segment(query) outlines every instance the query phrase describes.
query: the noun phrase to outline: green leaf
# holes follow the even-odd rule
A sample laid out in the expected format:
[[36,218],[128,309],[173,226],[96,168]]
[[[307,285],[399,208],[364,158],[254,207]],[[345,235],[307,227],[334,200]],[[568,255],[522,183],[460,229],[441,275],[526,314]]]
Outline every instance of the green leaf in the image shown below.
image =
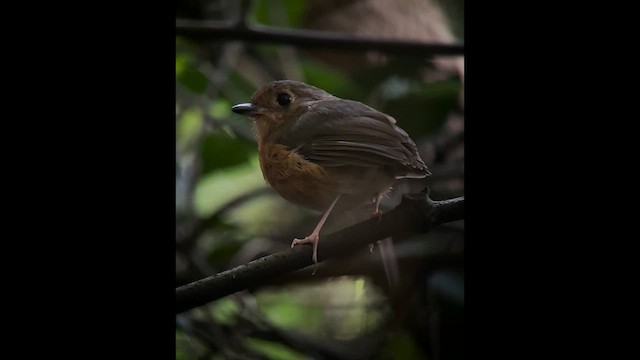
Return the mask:
[[284,0],[287,15],[289,22],[289,26],[299,28],[302,24],[302,17],[304,13],[306,6],[306,1],[294,0]]
[[[388,309],[378,306],[382,298],[379,290],[364,278],[344,276],[325,284],[304,285],[292,286],[275,290],[263,290],[255,294],[259,309],[269,321],[280,328],[293,330],[318,337],[328,337],[341,340],[353,340],[379,326],[381,322],[387,315]],[[370,311],[375,306],[377,311]]]
[[241,164],[249,161],[250,157],[257,153],[256,145],[252,142],[235,139],[227,132],[220,132],[207,135],[203,140],[201,149],[202,169],[203,173],[207,173],[211,171],[218,170],[227,167]]
[[203,118],[201,113],[199,109],[195,108],[189,108],[184,111],[181,116],[177,123],[176,134],[176,140],[177,144],[181,146],[185,146],[191,142],[198,135],[201,130]]
[[300,304],[283,293],[281,298],[276,301],[271,301],[276,295],[269,298],[264,296],[265,300],[260,303],[263,312],[270,322],[279,327],[287,329],[303,328],[307,327],[307,330],[320,328],[323,322],[322,313],[322,309],[314,308],[311,309]]
[[237,166],[225,169],[225,171],[214,171],[202,176],[197,183],[194,195],[194,209],[197,215],[201,217],[207,217],[228,202],[249,191],[266,186],[256,158],[252,158],[251,161]]
[[186,334],[181,330],[176,330],[176,360],[188,360],[202,358],[208,352],[205,346],[197,340]]
[[213,117],[219,119],[228,118],[231,114],[231,109],[232,105],[228,100],[224,99],[218,99],[214,101],[209,110],[209,114]]
[[242,236],[248,238],[253,238],[263,236],[273,233],[277,229],[288,228],[294,226],[306,214],[301,208],[288,202],[275,193],[275,191],[269,191],[265,195],[256,197],[236,207],[226,214],[224,220],[237,228],[237,232]]
[[198,70],[191,64],[187,61],[183,59],[179,60],[177,56],[176,61],[176,80],[190,90],[196,93],[200,94],[204,93],[208,83],[208,80],[204,74]]
[[[294,0],[267,0],[257,0],[255,6],[254,5],[253,20],[261,24],[284,27],[291,27],[293,28],[300,27],[302,23],[302,16],[306,7],[306,1]],[[282,18],[273,12],[284,12],[284,19],[287,23],[277,22]]]
[[306,60],[300,65],[307,83],[320,88],[330,93],[343,98],[355,98],[363,92],[350,79],[339,72],[327,66],[320,62],[312,60]]
[[216,322],[222,324],[231,325],[235,323],[235,319],[238,313],[239,309],[237,304],[230,297],[226,297],[216,301],[211,305],[210,310],[212,315]]
[[177,77],[182,74],[187,67],[190,60],[190,57],[186,54],[176,54],[176,75]]

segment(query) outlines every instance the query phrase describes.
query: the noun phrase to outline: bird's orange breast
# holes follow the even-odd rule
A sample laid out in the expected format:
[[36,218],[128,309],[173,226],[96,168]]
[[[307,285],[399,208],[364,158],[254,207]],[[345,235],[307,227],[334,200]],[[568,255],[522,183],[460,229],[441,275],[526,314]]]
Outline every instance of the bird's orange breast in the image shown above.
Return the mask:
[[335,184],[322,167],[306,160],[296,152],[288,150],[285,146],[278,144],[259,144],[259,162],[265,179],[284,199],[301,206],[324,212],[338,194]]

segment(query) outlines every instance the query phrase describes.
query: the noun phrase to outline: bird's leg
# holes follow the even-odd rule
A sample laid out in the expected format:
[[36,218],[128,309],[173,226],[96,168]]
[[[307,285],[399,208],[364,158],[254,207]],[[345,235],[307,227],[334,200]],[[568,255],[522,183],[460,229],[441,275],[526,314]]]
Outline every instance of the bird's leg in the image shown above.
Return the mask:
[[[395,286],[399,281],[399,272],[397,258],[395,253],[392,239],[390,237],[379,241],[377,243],[379,247],[381,258],[389,286]],[[371,217],[378,217],[378,224],[380,224],[382,213],[379,209],[379,205],[382,198],[382,194],[378,194],[374,200],[375,204],[375,209]],[[370,251],[373,252],[374,245],[370,243]]]
[[380,222],[382,214],[382,213],[379,209],[379,205],[381,201],[382,197],[383,196],[379,194],[375,196],[374,201],[375,205],[375,209],[373,213],[372,212],[372,217],[376,217],[378,218],[378,222]]
[[381,259],[389,285],[392,287],[398,284],[399,280],[399,266],[392,239],[393,238],[389,237],[378,241]]
[[296,245],[309,243],[313,244],[313,251],[312,260],[314,264],[314,269],[313,274],[315,274],[317,267],[317,248],[319,241],[319,233],[321,229],[326,221],[333,208],[339,199],[341,195],[339,193],[330,206],[325,212],[317,225],[311,234],[303,239],[294,239],[291,245],[292,249]]
[[[377,194],[374,199],[373,202],[375,205],[375,209],[373,213],[372,212],[372,217],[377,217],[378,221],[378,224],[380,224],[382,213],[379,209],[379,205],[382,197],[380,194]],[[369,249],[372,254],[374,248],[374,244],[372,243],[370,244],[369,245]]]

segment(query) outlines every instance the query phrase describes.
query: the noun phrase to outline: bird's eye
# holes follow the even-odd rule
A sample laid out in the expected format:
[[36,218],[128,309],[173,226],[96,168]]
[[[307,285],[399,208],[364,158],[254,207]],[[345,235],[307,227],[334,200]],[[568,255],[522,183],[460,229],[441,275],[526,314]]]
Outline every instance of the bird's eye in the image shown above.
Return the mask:
[[278,93],[277,100],[278,104],[282,106],[287,106],[291,103],[292,99],[290,95],[286,93],[280,93],[279,95]]

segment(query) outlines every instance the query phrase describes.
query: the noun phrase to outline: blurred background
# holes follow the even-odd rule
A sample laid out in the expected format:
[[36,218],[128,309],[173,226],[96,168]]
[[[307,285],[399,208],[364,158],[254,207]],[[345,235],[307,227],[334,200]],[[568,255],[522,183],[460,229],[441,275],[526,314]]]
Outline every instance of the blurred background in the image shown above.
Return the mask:
[[[256,145],[249,118],[232,113],[229,109],[235,104],[249,101],[252,94],[265,83],[281,78],[306,82],[339,97],[360,101],[394,117],[414,141],[433,175],[424,181],[398,182],[390,196],[384,199],[381,210],[386,212],[398,204],[403,193],[419,191],[428,186],[435,201],[464,195],[464,57],[456,56],[439,57],[293,46],[285,43],[262,43],[228,38],[191,38],[176,30],[176,287],[289,248],[292,238],[308,235],[322,215],[286,202],[265,184],[258,163]],[[387,282],[378,249],[365,249],[352,256],[323,262],[313,277],[309,267],[264,285],[223,298],[176,316],[176,359],[462,359],[463,352],[464,272],[464,221],[455,221],[426,233],[394,241],[401,281],[393,287]],[[232,26],[242,18],[253,28],[276,27],[304,34],[304,30],[324,30],[373,38],[464,45],[464,0],[328,0],[257,0],[253,1],[177,0],[176,19],[215,20],[215,24]],[[330,218],[320,237],[350,224]]]

